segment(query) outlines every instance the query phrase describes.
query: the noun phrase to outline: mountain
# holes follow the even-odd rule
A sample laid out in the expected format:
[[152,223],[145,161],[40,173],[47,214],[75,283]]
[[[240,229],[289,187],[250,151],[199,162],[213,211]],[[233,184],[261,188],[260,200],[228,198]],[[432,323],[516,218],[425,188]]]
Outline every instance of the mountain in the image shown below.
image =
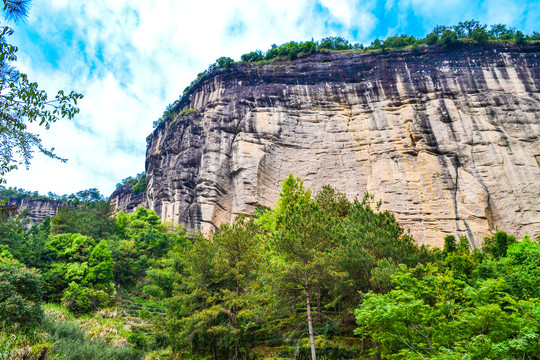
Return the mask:
[[237,63],[208,73],[186,92],[173,111],[173,115],[157,127],[149,138],[146,161],[147,191],[134,202],[130,192],[120,189],[110,197],[117,210],[131,211],[139,204],[154,209],[162,219],[184,224],[191,230],[209,231],[240,213],[250,214],[259,205],[272,207],[278,197],[281,181],[290,173],[301,178],[306,186],[316,191],[328,183],[351,198],[361,198],[367,190],[381,201],[381,209],[392,211],[401,225],[409,229],[418,243],[441,246],[445,234],[467,235],[473,247],[479,246],[483,237],[498,229],[521,236],[540,232],[540,44],[461,44],[449,49],[438,46],[380,52],[317,52],[292,60],[286,59],[257,63]]

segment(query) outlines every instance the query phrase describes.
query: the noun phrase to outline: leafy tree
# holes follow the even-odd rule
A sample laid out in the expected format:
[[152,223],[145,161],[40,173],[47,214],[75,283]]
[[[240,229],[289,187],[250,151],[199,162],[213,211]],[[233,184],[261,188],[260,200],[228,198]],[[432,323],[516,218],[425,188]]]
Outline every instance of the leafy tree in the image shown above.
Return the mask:
[[496,39],[509,40],[513,40],[516,30],[512,28],[507,28],[506,24],[494,24],[496,25],[491,25],[491,29],[487,33],[492,37]]
[[444,241],[443,252],[446,254],[452,253],[456,251],[457,249],[457,244],[456,239],[454,235],[447,235],[444,237]]
[[329,263],[331,249],[339,244],[340,239],[333,230],[336,224],[331,217],[324,216],[317,203],[310,200],[310,190],[304,190],[302,181],[290,175],[283,183],[280,200],[276,206],[277,219],[276,224],[276,232],[269,238],[269,245],[274,255],[269,266],[274,282],[274,287],[284,293],[292,291],[302,293],[305,301],[308,330],[312,359],[316,359],[311,303],[314,299],[318,289],[322,288],[327,281],[340,274],[335,273]]
[[448,30],[444,30],[440,38],[440,41],[441,45],[447,48],[452,46],[456,44],[457,43],[458,37],[457,33],[451,30],[447,29]]
[[512,244],[516,242],[515,236],[509,236],[505,231],[499,231],[492,235],[493,236],[488,236],[483,239],[482,246],[482,250],[493,257],[498,258],[506,256],[508,247]]
[[[17,71],[13,65],[17,58],[16,54],[17,48],[7,42],[7,37],[13,34],[13,30],[6,26],[0,28],[0,151],[0,182],[4,181],[5,174],[23,164],[28,167],[35,148],[48,157],[66,161],[54,154],[53,149],[48,149],[43,146],[40,137],[28,130],[28,124],[35,123],[48,129],[52,123],[63,117],[70,119],[78,113],[77,100],[83,96],[74,92],[66,94],[61,89],[53,100],[49,99],[46,92],[38,89],[38,84],[29,80],[27,75]],[[3,16],[9,21],[17,22],[23,20],[28,14],[30,0],[3,0]]]
[[435,264],[426,264],[409,270],[404,267],[393,277],[396,288],[385,294],[366,293],[362,303],[355,313],[359,327],[356,332],[370,338],[379,345],[373,352],[390,359],[450,359],[460,358],[475,359],[498,358],[537,358],[540,353],[538,332],[540,324],[538,301],[520,300],[507,292],[508,286],[503,278],[490,278],[476,282],[473,278],[457,274],[444,266],[440,267]]
[[540,243],[537,241],[533,241],[526,235],[522,240],[509,246],[507,252],[506,257],[501,260],[501,266],[496,267],[495,273],[499,276],[503,277],[507,283],[510,289],[509,291],[520,299],[525,300],[533,298],[540,299],[540,286],[537,285],[540,283]]
[[113,259],[113,271],[115,283],[121,286],[133,287],[140,279],[144,278],[145,270],[148,265],[148,256],[137,249],[134,240],[120,240],[116,239],[110,241],[111,255]]
[[94,311],[110,303],[111,299],[110,295],[106,292],[102,290],[97,290],[87,286],[81,285],[75,282],[71,282],[63,294],[62,301],[65,307],[72,312],[82,314]]
[[219,68],[223,68],[228,67],[235,62],[234,61],[232,58],[228,57],[221,57],[216,60],[215,67]]
[[342,218],[347,216],[352,206],[351,202],[347,198],[345,194],[340,192],[328,185],[324,185],[321,190],[316,194],[315,198],[315,202],[319,205],[320,209],[328,215]]
[[342,37],[328,37],[322,39],[318,47],[318,49],[340,50],[348,50],[352,48],[352,47],[348,40],[347,40]]
[[[361,202],[354,201],[348,215],[340,224],[345,238],[341,246],[334,250],[334,258],[340,272],[348,274],[348,282],[340,283],[340,292],[342,296],[342,306],[351,310],[358,303],[360,295],[358,291],[366,292],[374,286],[383,291],[391,286],[388,282],[388,277],[398,264],[416,265],[420,257],[428,260],[431,256],[425,248],[419,249],[414,243],[412,237],[401,228],[391,213],[379,211],[381,203],[375,203],[372,195],[366,193]],[[372,274],[376,274],[376,278],[372,279]]]
[[130,186],[132,189],[134,194],[138,194],[146,191],[146,174],[145,172],[141,172],[134,177],[130,176],[126,178],[123,179],[120,183],[116,184],[116,188],[118,188],[122,186]]
[[476,29],[481,29],[485,31],[486,25],[481,25],[478,21],[473,19],[474,20],[470,20],[459,22],[458,25],[453,26],[453,28],[456,34],[459,39],[468,38],[472,38],[473,34]]
[[[198,238],[192,246],[188,246],[181,266],[182,276],[175,278],[180,291],[169,301],[169,322],[168,327],[176,353],[188,349],[191,354],[212,355],[214,359],[231,359],[247,358],[253,337],[253,332],[258,326],[254,308],[256,304],[253,289],[261,259],[260,243],[256,236],[259,227],[255,222],[239,215],[231,225],[222,225],[219,230],[213,237],[211,242],[203,238]],[[169,293],[168,284],[155,276],[164,275],[171,280],[174,276],[161,272],[153,274],[153,280],[158,280],[164,294]]]
[[259,50],[252,52],[245,54],[244,53],[241,57],[241,60],[245,62],[253,62],[260,61],[264,59],[264,54]]
[[526,38],[524,34],[520,31],[516,31],[514,38],[515,43],[518,44],[523,44],[525,42]]
[[480,44],[483,43],[487,42],[489,38],[489,34],[485,31],[485,29],[481,27],[478,27],[474,29],[471,35],[471,37],[475,42]]
[[95,244],[95,242],[92,238],[76,233],[75,234],[70,233],[66,234],[56,235],[50,237],[47,246],[50,252],[54,254],[54,258],[56,261],[69,262],[86,262],[88,259]]
[[111,284],[113,279],[113,269],[111,253],[108,248],[107,242],[103,240],[95,246],[90,255],[88,262],[89,271],[86,277],[86,280],[97,288],[105,290],[109,290]]
[[42,285],[41,278],[37,271],[29,269],[25,266],[16,260],[11,258],[10,254],[5,250],[0,253],[0,319],[8,324],[18,324],[24,326],[35,326],[41,322],[43,315],[41,307],[42,297]]
[[427,45],[432,45],[436,44],[439,40],[439,36],[437,33],[433,32],[432,32],[428,34],[425,39]]

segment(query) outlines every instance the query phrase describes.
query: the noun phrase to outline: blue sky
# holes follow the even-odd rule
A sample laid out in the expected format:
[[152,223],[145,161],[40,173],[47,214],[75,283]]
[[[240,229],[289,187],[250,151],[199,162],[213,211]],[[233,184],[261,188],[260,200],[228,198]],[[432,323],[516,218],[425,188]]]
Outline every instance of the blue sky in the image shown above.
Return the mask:
[[342,36],[353,42],[368,44],[374,39],[404,33],[424,37],[435,25],[453,25],[463,20],[475,19],[486,24],[504,23],[528,33],[540,30],[540,1],[494,0],[477,1],[467,0],[391,0],[381,1],[323,0],[231,0],[227,1],[159,0],[34,0],[28,22],[13,26],[15,33],[9,40],[19,47],[17,66],[52,96],[59,89],[74,90],[86,96],[80,103],[81,113],[72,121],[60,120],[47,131],[35,127],[46,146],[55,148],[58,155],[70,159],[65,164],[36,154],[28,171],[22,168],[7,175],[7,185],[44,193],[51,192],[62,194],[95,187],[108,197],[120,180],[144,170],[146,136],[152,131],[152,122],[160,117],[165,107],[176,99],[197,74],[222,55],[238,59],[242,54],[256,49],[267,50],[271,45],[289,41],[318,40],[327,36]]

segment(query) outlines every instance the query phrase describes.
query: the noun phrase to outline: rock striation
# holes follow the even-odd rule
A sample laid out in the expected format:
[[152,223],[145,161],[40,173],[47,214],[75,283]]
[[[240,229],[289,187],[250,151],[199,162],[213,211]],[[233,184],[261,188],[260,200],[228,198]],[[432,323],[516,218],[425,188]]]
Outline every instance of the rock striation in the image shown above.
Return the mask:
[[146,193],[142,192],[135,194],[132,186],[123,185],[118,187],[111,195],[109,199],[110,204],[114,215],[120,211],[127,213],[134,213],[139,206],[148,207],[146,200]]
[[18,198],[17,198],[8,198],[5,205],[1,207],[2,213],[11,216],[17,216],[26,211],[25,219],[28,220],[28,224],[31,225],[35,223],[41,223],[46,217],[54,217],[60,207],[66,206],[66,204],[62,202],[49,199]]
[[483,237],[498,229],[520,236],[540,233],[540,45],[463,45],[450,49],[434,47],[377,53],[337,52],[315,53],[293,61],[285,60],[259,64],[236,64],[207,74],[185,94],[176,109],[175,117],[164,122],[151,134],[146,160],[147,192],[141,202],[156,211],[163,219],[185,224],[189,229],[208,231],[242,213],[250,214],[257,205],[273,206],[278,196],[281,181],[290,173],[302,178],[305,185],[316,192],[326,183],[347,194],[350,199],[361,198],[366,190],[382,201],[382,208],[392,211],[402,226],[409,229],[418,243],[441,246],[445,234],[467,235],[473,247],[479,246]]

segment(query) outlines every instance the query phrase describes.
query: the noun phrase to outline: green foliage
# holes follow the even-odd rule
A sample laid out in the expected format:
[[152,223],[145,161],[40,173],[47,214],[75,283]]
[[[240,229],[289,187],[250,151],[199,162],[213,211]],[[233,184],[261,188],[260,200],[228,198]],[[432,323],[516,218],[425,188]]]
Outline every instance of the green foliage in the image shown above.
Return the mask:
[[51,221],[51,231],[53,234],[74,233],[78,233],[98,239],[102,238],[112,233],[114,221],[108,216],[111,210],[110,205],[100,193],[97,189],[88,189],[68,196],[66,195],[59,197],[57,201],[67,202],[66,206],[60,207]]
[[484,43],[488,41],[489,37],[489,35],[484,28],[480,27],[476,27],[472,32],[471,37],[476,43]]
[[406,47],[415,44],[416,40],[413,36],[409,36],[404,34],[397,36],[392,36],[385,39],[382,45],[385,49],[398,49]]
[[40,276],[36,271],[27,268],[16,260],[10,258],[9,253],[4,250],[0,256],[0,320],[8,324],[18,324],[25,327],[34,326],[40,323],[43,314],[41,309],[42,293],[42,285]]
[[317,47],[318,50],[324,49],[335,50],[349,50],[353,48],[353,47],[349,42],[349,41],[341,37],[326,37],[328,38],[323,38],[320,42]]
[[518,30],[518,32],[517,30],[514,36],[514,39],[516,44],[522,44],[526,41],[526,37],[525,36],[522,32]]
[[443,251],[445,254],[449,254],[457,251],[457,243],[456,239],[454,235],[446,235],[444,238],[444,244]]
[[53,259],[57,261],[68,262],[86,262],[95,244],[94,240],[92,238],[76,233],[66,233],[68,234],[55,235],[50,237],[47,245],[48,249],[53,255]]
[[[169,300],[168,327],[173,349],[177,352],[186,352],[185,356],[201,355],[211,353],[216,354],[219,359],[235,358],[247,355],[253,338],[253,331],[257,329],[258,323],[256,313],[256,293],[253,293],[253,287],[260,264],[261,256],[260,245],[256,235],[258,227],[253,221],[239,215],[232,225],[222,225],[211,241],[201,238],[196,239],[193,245],[187,248],[182,260],[181,277],[174,278],[180,291]],[[157,285],[162,286],[164,294],[171,293],[166,282],[159,281],[154,274],[153,278]]]
[[113,269],[111,253],[108,248],[107,242],[103,240],[93,248],[88,261],[88,266],[89,270],[85,280],[95,287],[101,289],[108,289],[113,281]]
[[457,25],[453,26],[453,29],[459,39],[469,38],[469,39],[473,38],[474,31],[478,29],[481,29],[485,31],[486,25],[481,25],[478,21],[473,19],[474,20],[468,20],[460,22]]
[[244,54],[241,57],[241,61],[246,62],[255,62],[260,61],[264,59],[264,55],[261,50],[256,50],[256,51]]
[[514,236],[510,236],[503,231],[499,231],[492,235],[493,236],[488,236],[483,239],[482,250],[486,253],[490,255],[494,258],[498,258],[506,256],[508,247],[517,241]]
[[439,40],[439,36],[437,33],[433,32],[427,35],[425,39],[427,45],[432,45],[436,44]]
[[234,61],[232,58],[228,57],[221,57],[217,59],[215,65],[218,68],[222,68],[229,67],[230,65],[234,63]]
[[444,47],[448,48],[453,46],[457,43],[458,37],[457,33],[455,31],[449,30],[444,30],[440,38],[440,44]]
[[109,304],[112,300],[112,296],[105,291],[92,288],[94,287],[81,285],[75,282],[71,282],[63,294],[62,301],[65,307],[72,312],[81,314],[91,312]]
[[[28,124],[35,123],[49,130],[51,124],[62,118],[72,119],[80,110],[76,107],[77,100],[81,99],[83,95],[73,92],[65,94],[63,90],[58,91],[54,99],[50,100],[46,91],[38,89],[38,84],[29,80],[28,76],[15,70],[13,65],[17,58],[16,53],[18,49],[7,42],[7,37],[13,34],[13,30],[5,26],[0,28],[0,97],[2,105],[0,111],[1,122],[0,135],[0,183],[4,181],[3,176],[23,163],[28,168],[35,149],[49,157],[63,161],[66,161],[53,153],[54,149],[48,149],[43,146],[40,137],[28,130]],[[28,8],[28,1],[14,1],[4,0],[3,17],[10,19],[20,19],[24,18]]]
[[128,186],[132,187],[132,190],[134,194],[138,194],[146,191],[146,174],[145,172],[141,172],[134,177],[129,176],[121,181],[120,183],[116,184],[116,188],[118,188],[122,186]]
[[49,336],[54,345],[51,352],[53,356],[58,356],[58,358],[70,360],[100,360],[104,359],[119,360],[130,360],[141,359],[144,357],[144,353],[128,345],[115,346],[100,339],[91,339],[85,334],[83,329],[75,323],[61,319],[56,319],[51,316],[46,316],[42,328]]
[[182,228],[170,229],[163,225],[154,211],[139,207],[135,213],[131,214],[126,214],[120,211],[116,217],[116,227],[115,232],[117,237],[111,238],[108,243],[112,253],[114,279],[117,284],[130,287],[135,285],[139,279],[140,281],[144,277],[146,270],[150,263],[166,255],[168,251],[178,246],[182,248],[186,240],[184,232]]
[[[359,327],[356,332],[380,344],[372,351],[390,359],[441,359],[460,358],[475,359],[498,358],[537,358],[540,353],[538,332],[540,325],[540,317],[537,286],[538,276],[531,267],[538,263],[540,246],[526,238],[522,242],[511,245],[508,249],[508,256],[494,262],[488,259],[478,259],[474,254],[450,252],[443,263],[422,265],[409,269],[402,267],[392,278],[396,288],[385,294],[367,293],[355,313]],[[486,266],[491,267],[493,271],[485,272]]]
[[352,204],[348,200],[345,194],[341,193],[335,189],[328,185],[324,185],[321,190],[317,193],[315,197],[315,201],[318,205],[322,211],[328,215],[336,217],[346,217],[351,209]]

